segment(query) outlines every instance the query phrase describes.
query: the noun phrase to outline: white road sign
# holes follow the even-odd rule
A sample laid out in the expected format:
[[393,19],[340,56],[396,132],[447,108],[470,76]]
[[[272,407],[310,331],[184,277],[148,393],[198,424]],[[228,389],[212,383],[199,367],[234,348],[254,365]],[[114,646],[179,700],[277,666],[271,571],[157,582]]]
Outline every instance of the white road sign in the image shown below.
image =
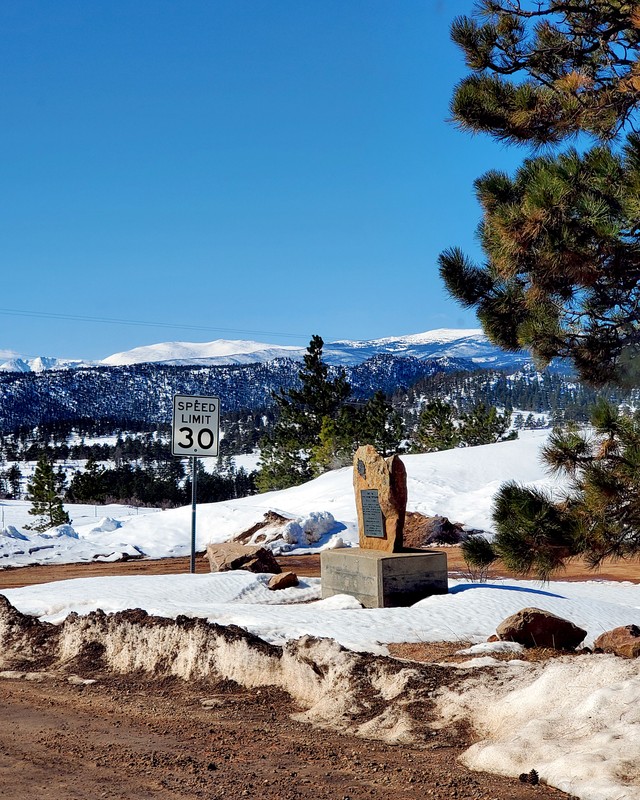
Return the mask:
[[219,437],[219,413],[220,403],[219,398],[208,396],[193,396],[175,395],[173,405],[172,434],[172,454],[178,456],[190,456],[205,457],[218,455]]

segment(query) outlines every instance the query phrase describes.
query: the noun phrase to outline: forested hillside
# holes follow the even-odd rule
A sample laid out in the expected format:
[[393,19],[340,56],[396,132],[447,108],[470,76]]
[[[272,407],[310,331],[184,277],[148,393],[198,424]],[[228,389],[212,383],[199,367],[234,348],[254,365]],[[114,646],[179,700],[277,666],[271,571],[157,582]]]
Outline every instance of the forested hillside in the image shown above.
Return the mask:
[[[284,358],[261,364],[209,367],[175,366],[147,364],[128,366],[92,368],[21,374],[0,374],[0,432],[8,433],[24,426],[30,427],[67,420],[110,420],[122,426],[140,423],[151,427],[170,422],[173,394],[199,394],[220,396],[223,412],[265,408],[273,405],[272,392],[297,386],[299,363]],[[381,389],[385,394],[407,390],[421,378],[443,370],[464,368],[465,362],[452,360],[430,361],[389,356],[377,356],[362,364],[346,370],[355,399],[365,399]]]

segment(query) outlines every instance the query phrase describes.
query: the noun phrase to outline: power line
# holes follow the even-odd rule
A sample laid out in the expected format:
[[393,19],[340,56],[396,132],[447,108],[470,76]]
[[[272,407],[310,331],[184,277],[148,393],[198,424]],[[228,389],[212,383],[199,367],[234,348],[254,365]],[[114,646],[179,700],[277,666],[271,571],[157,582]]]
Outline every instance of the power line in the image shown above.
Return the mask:
[[188,330],[251,335],[283,337],[288,338],[305,339],[310,338],[308,334],[289,333],[220,327],[200,326],[196,325],[123,319],[43,312],[25,310],[0,308],[0,314],[12,316],[63,320],[77,322],[108,324],[158,328],[164,328],[180,330]]

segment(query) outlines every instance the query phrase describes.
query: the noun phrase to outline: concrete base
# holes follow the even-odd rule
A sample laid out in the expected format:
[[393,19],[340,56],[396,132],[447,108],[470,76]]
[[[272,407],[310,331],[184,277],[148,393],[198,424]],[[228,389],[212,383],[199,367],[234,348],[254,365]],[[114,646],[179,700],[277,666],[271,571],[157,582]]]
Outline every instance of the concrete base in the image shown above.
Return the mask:
[[321,553],[322,598],[338,594],[348,594],[353,596],[367,608],[398,607],[411,605],[421,599],[436,594],[448,593],[447,557],[443,552],[407,549],[396,553],[356,548],[346,549],[326,550]]

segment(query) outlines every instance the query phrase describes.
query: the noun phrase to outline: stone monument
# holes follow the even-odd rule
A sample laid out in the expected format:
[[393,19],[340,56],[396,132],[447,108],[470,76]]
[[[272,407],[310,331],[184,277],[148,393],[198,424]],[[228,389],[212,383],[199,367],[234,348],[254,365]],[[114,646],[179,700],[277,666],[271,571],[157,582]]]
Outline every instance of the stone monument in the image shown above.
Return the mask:
[[353,478],[359,529],[359,547],[322,551],[321,558],[322,596],[327,597],[337,594],[351,594],[367,608],[408,606],[429,595],[446,593],[448,588],[446,555],[442,552],[402,548],[402,537],[407,501],[407,483],[405,466],[397,455],[384,459],[370,444],[359,448],[354,457],[354,473]]
[[407,499],[407,489],[406,470],[400,458],[395,455],[385,459],[379,455],[373,446],[366,445],[359,448],[354,457],[354,467],[353,480],[358,518],[360,548],[378,550],[391,553],[402,550],[402,539]]

